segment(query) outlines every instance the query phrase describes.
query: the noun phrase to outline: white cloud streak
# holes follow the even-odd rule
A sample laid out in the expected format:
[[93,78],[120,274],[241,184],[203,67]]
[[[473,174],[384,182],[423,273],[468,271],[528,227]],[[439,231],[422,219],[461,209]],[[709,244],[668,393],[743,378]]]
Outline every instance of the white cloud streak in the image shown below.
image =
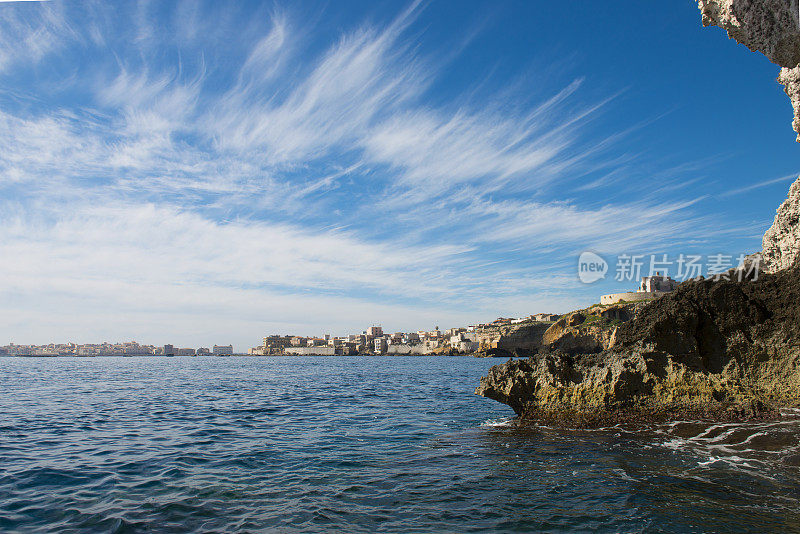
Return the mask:
[[777,184],[782,183],[786,184],[797,179],[799,173],[793,173],[776,178],[768,179],[755,184],[740,188],[737,188],[720,193],[719,196],[724,197],[728,197],[736,195]]
[[[208,12],[192,2],[180,2],[172,19],[174,38],[152,28],[154,6],[144,0],[120,15],[107,5],[94,4],[81,13],[59,3],[27,19],[23,10],[0,10],[0,77],[73,49],[93,49],[95,61],[81,61],[68,81],[50,80],[81,96],[70,100],[51,95],[14,97],[24,105],[0,105],[0,209],[0,256],[16,260],[0,264],[1,292],[36,311],[39,299],[83,310],[70,327],[85,333],[99,319],[86,305],[105,307],[110,302],[140,324],[154,306],[169,313],[186,333],[202,307],[212,305],[201,323],[220,310],[238,317],[260,314],[265,324],[299,327],[349,321],[382,321],[379,312],[412,329],[410,314],[431,322],[437,314],[456,321],[471,313],[503,313],[503,306],[530,313],[526,306],[566,306],[573,302],[567,291],[573,280],[560,270],[565,254],[588,244],[608,250],[665,242],[671,235],[711,232],[703,220],[690,214],[691,202],[640,200],[591,206],[560,198],[536,198],[538,189],[570,180],[588,168],[604,168],[605,176],[584,187],[593,190],[619,179],[632,158],[607,155],[623,134],[597,137],[589,127],[612,99],[586,99],[581,78],[556,87],[544,101],[534,103],[512,92],[494,106],[466,96],[453,103],[431,104],[427,97],[444,65],[422,52],[408,32],[419,10],[415,3],[386,26],[364,25],[342,34],[321,52],[309,51],[304,37],[310,33],[286,12],[275,11],[257,36],[244,32],[241,49],[223,41],[240,29],[235,25],[212,31]],[[123,40],[111,31],[118,17],[135,22]],[[531,268],[530,258],[547,249],[563,254]],[[518,250],[524,261],[507,264],[509,250]],[[111,318],[102,327],[113,331]]]

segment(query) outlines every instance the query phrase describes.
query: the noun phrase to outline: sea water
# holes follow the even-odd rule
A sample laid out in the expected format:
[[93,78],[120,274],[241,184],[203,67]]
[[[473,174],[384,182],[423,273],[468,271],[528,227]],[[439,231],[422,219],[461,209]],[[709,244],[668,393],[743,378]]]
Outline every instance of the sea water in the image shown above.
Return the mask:
[[738,425],[691,422],[576,431],[517,425],[508,407],[472,394],[479,380],[496,360],[453,357],[146,357],[138,358],[0,358],[0,532],[384,532],[583,531],[624,532],[800,532],[800,415],[788,412],[777,422]]

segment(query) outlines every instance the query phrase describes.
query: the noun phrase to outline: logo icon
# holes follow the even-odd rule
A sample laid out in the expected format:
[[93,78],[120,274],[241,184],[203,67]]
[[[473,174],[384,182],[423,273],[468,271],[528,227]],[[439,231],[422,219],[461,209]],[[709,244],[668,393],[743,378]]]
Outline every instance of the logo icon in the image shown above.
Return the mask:
[[605,277],[608,271],[608,264],[602,257],[590,251],[586,251],[580,254],[578,261],[578,276],[581,282],[588,284],[593,283]]

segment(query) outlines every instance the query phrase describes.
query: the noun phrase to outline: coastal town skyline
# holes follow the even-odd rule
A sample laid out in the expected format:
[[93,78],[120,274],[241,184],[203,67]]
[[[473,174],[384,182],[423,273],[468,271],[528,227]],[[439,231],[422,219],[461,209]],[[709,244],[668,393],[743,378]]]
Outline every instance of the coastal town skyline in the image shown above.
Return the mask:
[[[566,16],[560,6],[521,2],[356,2],[343,5],[309,1],[288,4],[184,2],[52,2],[0,3],[0,280],[0,339],[27,344],[56,339],[77,341],[136,339],[196,347],[224,343],[247,349],[266,332],[328,332],[337,336],[374,321],[408,333],[438,324],[463,325],[499,317],[522,317],[541,310],[564,313],[631,286],[608,277],[589,286],[578,279],[575,261],[587,250],[610,260],[621,255],[723,255],[733,258],[759,250],[761,237],[797,170],[786,112],[790,107],[768,60],[730,43],[723,30],[684,23],[697,15],[694,4],[587,6]],[[730,71],[749,72],[731,85]]]
[[[383,330],[383,325],[374,323],[359,334],[333,335],[329,333],[308,335],[295,333],[267,335],[259,346],[237,351],[232,344],[193,348],[166,343],[162,345],[140,344],[134,340],[126,342],[78,343],[14,344],[0,345],[0,356],[218,356],[241,355],[259,356],[278,355],[396,355],[424,355],[450,353],[470,354],[497,348],[502,339],[510,333],[504,327],[532,323],[551,324],[560,318],[560,314],[539,312],[522,317],[500,317],[489,322],[479,322],[465,326],[456,326],[442,331],[437,324],[433,330],[419,330],[407,332]],[[594,304],[602,308],[620,304],[624,307],[628,303],[650,301],[675,290],[681,282],[687,280],[685,271],[683,280],[675,281],[665,272],[652,271],[641,278],[639,287],[634,290],[600,296]],[[719,269],[719,264],[712,265],[707,274],[710,279],[758,280],[761,257],[756,257],[747,265],[726,273]],[[616,276],[620,280],[629,279],[630,265],[623,263]],[[704,279],[700,269],[692,270],[694,280]],[[611,317],[617,317],[618,313],[608,308]],[[579,263],[578,268],[581,272],[586,265]],[[668,261],[664,256],[660,269]],[[626,263],[632,258],[623,258]]]
[[[384,332],[382,325],[372,325],[358,334],[351,333],[341,336],[326,334],[305,335],[295,333],[266,335],[260,345],[237,351],[233,345],[214,345],[210,347],[180,347],[170,343],[162,345],[139,343],[134,340],[123,342],[101,342],[97,343],[55,342],[40,344],[16,344],[12,342],[5,345],[0,345],[0,356],[205,356],[249,355],[255,356],[292,354],[291,350],[284,352],[284,348],[309,348],[320,347],[341,348],[346,345],[350,350],[345,355],[364,353],[393,353],[387,348],[392,344],[416,345],[423,343],[425,351],[416,351],[417,354],[430,353],[430,349],[435,349],[452,344],[454,349],[463,353],[476,350],[478,346],[458,346],[458,342],[476,342],[477,338],[470,336],[455,340],[461,334],[475,332],[488,327],[499,327],[531,321],[551,322],[560,317],[556,314],[540,313],[521,318],[498,318],[490,322],[450,328],[443,331],[437,326],[430,330],[420,330],[413,332]],[[296,351],[294,354],[325,355],[342,355],[342,351],[328,352]],[[382,350],[371,345],[377,339],[383,340],[387,346]]]

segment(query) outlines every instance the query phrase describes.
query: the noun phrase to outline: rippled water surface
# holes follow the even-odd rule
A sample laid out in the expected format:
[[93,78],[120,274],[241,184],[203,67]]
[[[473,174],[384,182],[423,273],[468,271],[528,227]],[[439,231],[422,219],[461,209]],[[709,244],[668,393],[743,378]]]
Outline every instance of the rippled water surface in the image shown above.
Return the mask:
[[515,427],[508,407],[472,395],[479,378],[496,361],[467,358],[312,358],[207,358],[0,358],[0,532],[47,532],[331,532],[531,531],[596,530],[612,532],[800,532],[800,417],[788,412],[782,420],[768,424],[716,425],[687,422],[653,427],[578,431]]

